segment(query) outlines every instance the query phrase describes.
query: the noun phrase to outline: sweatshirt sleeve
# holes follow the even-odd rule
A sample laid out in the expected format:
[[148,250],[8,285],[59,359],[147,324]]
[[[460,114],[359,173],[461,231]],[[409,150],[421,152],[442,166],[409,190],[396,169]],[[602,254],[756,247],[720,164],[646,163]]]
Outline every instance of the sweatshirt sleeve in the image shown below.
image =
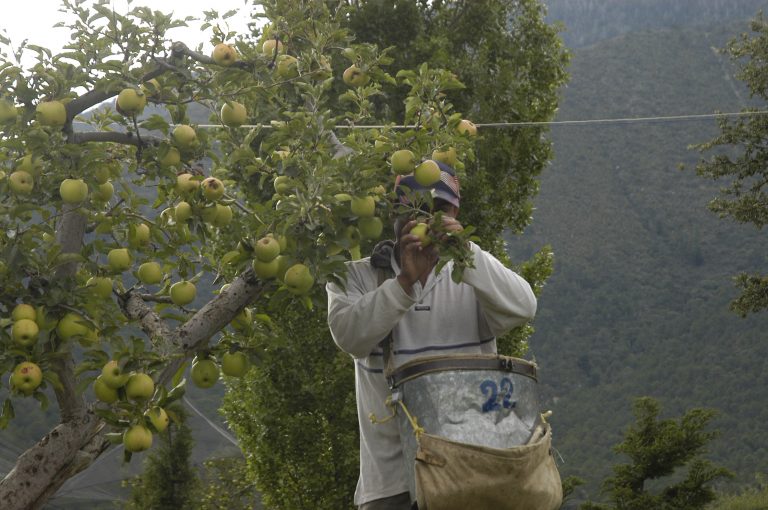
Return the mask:
[[402,288],[396,279],[389,279],[371,291],[366,290],[360,274],[353,270],[348,273],[346,290],[333,283],[329,283],[326,287],[328,298],[328,324],[334,340],[339,348],[356,358],[366,357],[391,330],[415,302]]
[[463,282],[473,287],[487,322],[493,334],[497,336],[534,318],[537,306],[536,298],[528,282],[513,271],[504,266],[500,261],[471,242],[471,248],[474,254],[474,268],[468,269],[464,272]]

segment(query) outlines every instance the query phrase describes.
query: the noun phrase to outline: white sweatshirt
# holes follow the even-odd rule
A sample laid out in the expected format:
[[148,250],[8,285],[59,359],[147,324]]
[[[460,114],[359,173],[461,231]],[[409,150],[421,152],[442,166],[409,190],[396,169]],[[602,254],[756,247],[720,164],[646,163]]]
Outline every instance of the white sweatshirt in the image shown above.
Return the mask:
[[[371,266],[368,258],[348,263],[346,290],[333,283],[327,284],[328,302],[328,321],[333,338],[340,348],[355,357],[356,390],[360,438],[360,475],[355,494],[355,505],[408,491],[397,424],[395,420],[375,425],[369,418],[371,413],[380,418],[392,414],[384,403],[390,392],[383,374],[383,354],[379,344],[392,330],[394,342],[394,363],[396,367],[416,357],[456,353],[496,353],[495,337],[533,318],[536,310],[536,300],[529,284],[491,255],[471,242],[475,268],[464,271],[463,283],[455,284],[451,278],[452,263],[448,263],[437,276],[433,270],[423,288],[418,281],[413,285],[413,295],[407,294],[393,277],[378,287],[378,271]],[[392,256],[392,266],[396,276],[401,271]]]

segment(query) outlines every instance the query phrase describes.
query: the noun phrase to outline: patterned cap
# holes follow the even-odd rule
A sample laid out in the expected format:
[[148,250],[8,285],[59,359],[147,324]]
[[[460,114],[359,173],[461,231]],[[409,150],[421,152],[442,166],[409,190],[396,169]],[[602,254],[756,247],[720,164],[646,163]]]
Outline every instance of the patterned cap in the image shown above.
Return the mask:
[[460,188],[459,181],[452,167],[439,161],[435,161],[438,165],[440,169],[440,180],[431,186],[427,187],[420,185],[415,179],[413,174],[403,175],[405,176],[398,175],[395,182],[395,190],[400,202],[405,204],[409,203],[402,186],[408,187],[411,191],[422,192],[428,191],[433,198],[440,198],[458,207],[460,206]]

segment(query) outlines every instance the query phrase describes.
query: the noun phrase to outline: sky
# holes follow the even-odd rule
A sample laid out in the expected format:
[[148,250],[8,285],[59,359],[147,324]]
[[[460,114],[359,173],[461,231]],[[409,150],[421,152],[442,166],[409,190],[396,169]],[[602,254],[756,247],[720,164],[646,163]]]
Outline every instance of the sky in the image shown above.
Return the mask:
[[[16,47],[25,37],[29,43],[47,47],[54,51],[58,50],[69,41],[69,32],[63,28],[52,28],[54,24],[63,20],[63,15],[59,10],[61,6],[61,0],[0,0],[3,4],[0,16],[0,30],[4,30]],[[251,11],[250,2],[242,0],[132,0],[130,9],[139,6],[146,6],[166,13],[173,12],[177,19],[189,16],[193,16],[203,19],[203,11],[215,9],[220,15],[232,9],[239,9],[246,13]],[[167,32],[170,38],[183,41],[190,47],[194,47],[201,43],[208,43],[212,31],[200,32],[199,27],[202,22],[192,21],[189,28],[180,28]],[[227,19],[231,30],[241,32],[246,31],[248,19],[246,15],[237,16]],[[129,10],[127,0],[111,0],[110,3],[117,12],[124,13]]]

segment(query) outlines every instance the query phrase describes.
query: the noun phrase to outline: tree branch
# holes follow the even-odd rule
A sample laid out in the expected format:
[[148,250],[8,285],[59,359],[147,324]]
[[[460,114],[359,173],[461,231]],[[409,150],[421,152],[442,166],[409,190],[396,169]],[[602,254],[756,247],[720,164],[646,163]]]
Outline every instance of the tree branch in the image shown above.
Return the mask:
[[81,144],[91,142],[110,142],[137,146],[160,145],[162,138],[146,136],[140,137],[132,132],[96,132],[79,132],[71,134],[70,143],[77,144]]

